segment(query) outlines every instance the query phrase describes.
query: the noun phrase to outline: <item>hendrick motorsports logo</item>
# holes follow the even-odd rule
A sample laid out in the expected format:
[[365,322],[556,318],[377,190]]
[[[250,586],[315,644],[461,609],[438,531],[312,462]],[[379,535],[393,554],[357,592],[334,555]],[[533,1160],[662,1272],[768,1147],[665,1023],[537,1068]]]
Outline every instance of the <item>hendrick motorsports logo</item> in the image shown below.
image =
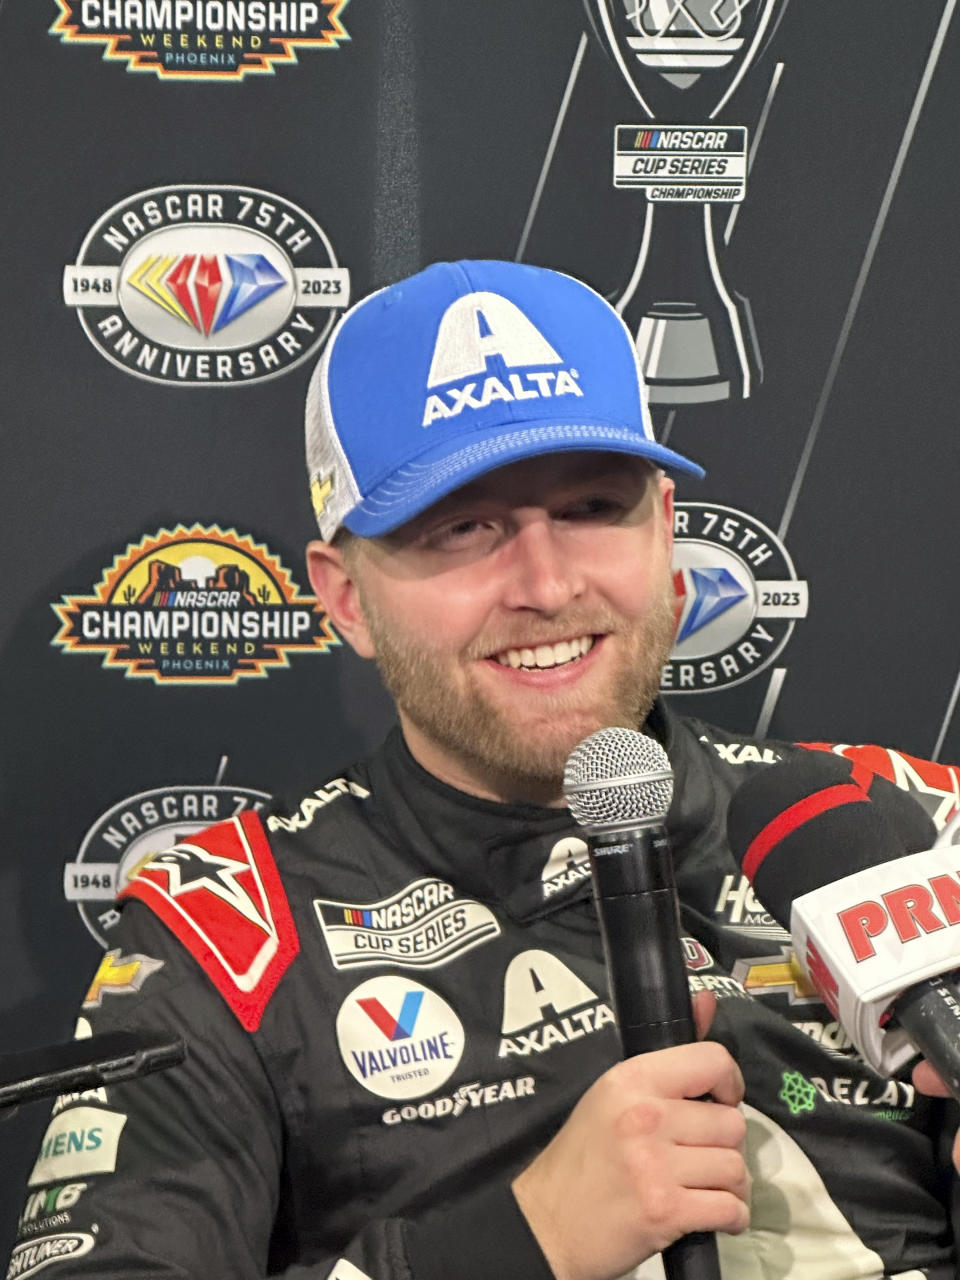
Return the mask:
[[76,262],[64,268],[63,293],[65,305],[76,308],[85,333],[109,362],[144,380],[183,386],[235,386],[278,377],[310,358],[330,331],[338,310],[349,303],[349,272],[338,265],[331,243],[318,223],[297,205],[271,192],[238,186],[180,185],[139,192],[109,209],[86,234]]
[[[64,866],[64,893],[67,900],[77,902],[80,916],[90,933],[105,948],[109,946],[107,935],[121,919],[113,900],[141,864],[189,836],[248,809],[261,810],[270,799],[268,793],[244,787],[215,784],[207,785],[179,785],[155,788],[124,798],[101,815],[86,832],[76,858]],[[112,969],[117,980],[121,976]]]
[[156,683],[235,683],[242,677],[265,676],[270,667],[288,666],[289,652],[322,653],[339,641],[314,597],[302,595],[288,572],[264,545],[234,531],[198,525],[182,526],[147,536],[118,555],[89,596],[71,595],[52,605],[62,625],[52,642],[68,651],[102,653],[102,666],[123,668],[126,676],[152,679]]
[[733,686],[756,675],[779,655],[791,635],[795,620],[806,616],[808,605],[807,583],[798,579],[787,551],[775,534],[752,516],[733,508],[707,503],[679,503],[675,510],[674,580],[679,610],[678,630],[672,654],[662,676],[662,689],[676,693],[693,693]]
[[350,37],[339,20],[348,0],[57,0],[59,14],[49,31],[66,43],[104,44],[103,59],[125,61],[128,71],[156,73],[160,78],[236,81],[251,73],[273,74],[274,63],[297,63],[297,49],[335,48]]

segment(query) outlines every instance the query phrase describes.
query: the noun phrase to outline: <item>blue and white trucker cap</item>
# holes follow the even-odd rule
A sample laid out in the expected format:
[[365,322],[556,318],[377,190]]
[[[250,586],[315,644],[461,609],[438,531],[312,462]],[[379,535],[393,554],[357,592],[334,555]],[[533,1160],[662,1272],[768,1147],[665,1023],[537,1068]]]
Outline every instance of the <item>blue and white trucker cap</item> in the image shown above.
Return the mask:
[[566,450],[605,450],[640,456],[665,469],[703,477],[703,468],[654,441],[634,342],[617,312],[598,294],[572,277],[547,269],[500,261],[462,261],[433,265],[362,300],[342,316],[311,379],[306,406],[306,456],[312,497],[322,539],[330,541],[342,524],[359,537],[376,537],[390,532],[460,486],[494,468],[529,456]]

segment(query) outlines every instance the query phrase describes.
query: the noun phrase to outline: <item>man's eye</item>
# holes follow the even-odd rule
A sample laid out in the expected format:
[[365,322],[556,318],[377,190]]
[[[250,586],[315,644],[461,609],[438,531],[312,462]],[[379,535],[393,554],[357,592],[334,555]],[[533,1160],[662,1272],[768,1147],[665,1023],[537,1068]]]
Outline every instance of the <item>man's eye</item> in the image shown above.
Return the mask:
[[563,513],[563,519],[582,520],[614,518],[623,510],[623,503],[611,497],[598,495],[583,499],[566,507]]
[[426,541],[428,546],[441,549],[446,548],[458,548],[464,546],[470,546],[491,536],[493,526],[490,522],[477,519],[462,519],[438,527],[427,535]]

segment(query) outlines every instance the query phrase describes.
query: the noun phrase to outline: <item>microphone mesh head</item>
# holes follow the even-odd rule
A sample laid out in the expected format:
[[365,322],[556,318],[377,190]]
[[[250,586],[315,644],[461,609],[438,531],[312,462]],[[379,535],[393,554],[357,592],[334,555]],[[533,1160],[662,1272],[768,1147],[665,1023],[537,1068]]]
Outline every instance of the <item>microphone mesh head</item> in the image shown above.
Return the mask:
[[666,815],[673,795],[673,775],[667,754],[657,741],[634,730],[619,727],[598,730],[578,744],[568,759],[564,775],[564,793],[572,815],[580,825],[599,828],[620,826],[633,823],[640,825],[656,823]]

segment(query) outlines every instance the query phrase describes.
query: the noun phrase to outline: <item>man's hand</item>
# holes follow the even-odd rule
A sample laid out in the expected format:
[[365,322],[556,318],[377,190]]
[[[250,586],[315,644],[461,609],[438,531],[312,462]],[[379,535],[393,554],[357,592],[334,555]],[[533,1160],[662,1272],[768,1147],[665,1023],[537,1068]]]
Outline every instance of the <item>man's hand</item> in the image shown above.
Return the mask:
[[[926,1061],[922,1061],[913,1069],[912,1076],[913,1083],[919,1092],[929,1095],[943,1097],[951,1097],[950,1091],[944,1082],[931,1065]],[[960,1174],[960,1131],[955,1138],[952,1151],[952,1158],[955,1167]]]
[[[750,1178],[741,1152],[747,1126],[737,1106],[744,1094],[741,1071],[724,1047],[707,1041],[640,1055],[613,1066],[587,1090],[555,1138],[513,1182],[513,1193],[558,1280],[613,1280],[690,1231],[742,1232],[749,1223]],[[695,1100],[709,1093],[714,1101]]]

